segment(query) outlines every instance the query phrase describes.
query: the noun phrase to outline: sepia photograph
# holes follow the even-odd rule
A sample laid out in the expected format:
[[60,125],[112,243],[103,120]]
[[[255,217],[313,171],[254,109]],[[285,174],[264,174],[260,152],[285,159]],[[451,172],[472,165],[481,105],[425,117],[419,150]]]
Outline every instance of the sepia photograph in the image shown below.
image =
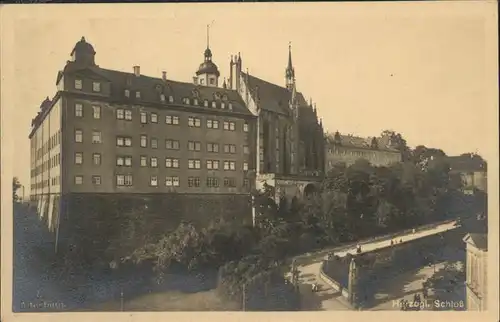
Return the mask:
[[72,313],[79,317],[92,312],[308,312],[337,311],[450,312],[498,310],[498,93],[497,2],[467,2],[436,2],[408,3],[152,4],[39,5],[2,7],[2,115],[2,319],[25,313]]

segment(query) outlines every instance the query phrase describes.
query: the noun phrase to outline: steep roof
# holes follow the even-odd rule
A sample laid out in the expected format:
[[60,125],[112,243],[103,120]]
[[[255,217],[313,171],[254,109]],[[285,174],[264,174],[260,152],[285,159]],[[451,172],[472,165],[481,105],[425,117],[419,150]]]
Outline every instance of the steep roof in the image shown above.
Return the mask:
[[483,250],[487,250],[488,249],[488,245],[487,234],[485,233],[470,233],[466,236],[465,240],[471,240],[474,245],[478,248]]
[[[268,111],[288,115],[289,113],[289,104],[292,94],[287,88],[271,83],[251,75],[242,72],[243,77],[246,81],[248,87],[252,93],[257,89],[261,108]],[[303,96],[300,92],[296,92],[299,106],[306,106],[307,104]]]
[[[144,75],[137,76],[132,73],[95,67],[88,67],[82,68],[69,62],[65,69],[64,73],[73,72],[84,72],[89,71],[98,75],[111,83],[111,96],[118,100],[123,99],[123,94],[126,88],[132,91],[141,91],[141,97],[138,103],[143,102],[147,102],[160,103],[160,92],[167,96],[173,95],[176,103],[182,104],[182,99],[187,98],[193,99],[196,95],[202,108],[203,100],[207,100],[210,102],[216,100],[225,100],[232,105],[232,112],[247,115],[253,115],[246,106],[238,92],[234,90],[217,87],[200,86],[192,83],[182,82],[172,80],[152,77]],[[134,99],[133,94],[130,99]]]
[[[349,147],[364,149],[372,149],[372,141],[374,137],[361,137],[352,135],[344,135],[340,134],[340,145],[344,146]],[[375,137],[377,141],[377,149],[396,153],[400,151],[390,146],[388,140],[382,137]],[[334,134],[328,133],[327,132],[326,137],[327,142],[334,145],[339,143],[335,143]]]

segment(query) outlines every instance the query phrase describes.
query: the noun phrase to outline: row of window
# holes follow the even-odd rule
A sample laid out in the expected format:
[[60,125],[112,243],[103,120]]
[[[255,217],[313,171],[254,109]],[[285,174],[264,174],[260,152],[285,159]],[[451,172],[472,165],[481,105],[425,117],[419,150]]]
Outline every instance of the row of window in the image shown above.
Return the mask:
[[[206,168],[210,170],[220,170],[220,164],[222,164],[224,170],[235,171],[236,169],[236,162],[227,160],[226,161],[214,160],[206,160]],[[116,156],[116,165],[119,166],[132,167],[132,156]],[[180,168],[180,161],[176,158],[165,158],[165,168]],[[187,159],[188,169],[201,169],[201,159]],[[76,165],[83,165],[83,152],[76,152],[74,161]],[[93,165],[101,165],[101,153],[93,153],[92,160]],[[154,168],[158,167],[158,157],[149,157],[149,166]],[[140,167],[148,167],[148,156],[140,156]],[[243,162],[242,170],[247,171],[248,169],[248,162]]]
[[[35,159],[37,160],[41,158],[55,147],[61,143],[61,134],[60,130],[50,136],[48,140],[44,143],[43,143],[41,147],[36,150],[37,151],[33,150],[31,151],[35,151]],[[33,145],[31,149],[34,149]],[[34,140],[31,142],[34,143]]]
[[[125,120],[132,121],[132,111],[127,109],[116,109],[116,118],[120,120]],[[179,116],[165,115],[165,124],[172,125],[180,125]],[[188,127],[201,127],[201,119],[196,117],[188,117]],[[75,103],[75,117],[84,117],[84,111],[83,104],[79,103]],[[207,119],[206,124],[207,128],[212,129],[219,129],[219,121],[217,120]],[[93,119],[101,119],[101,107],[96,105],[92,105],[93,115]],[[235,131],[235,122],[231,121],[223,121],[223,130]],[[141,124],[148,124],[148,112],[140,112],[140,120]],[[157,124],[159,118],[157,113],[151,112],[149,116],[149,122]],[[243,128],[243,132],[248,132],[248,123],[244,123]]]
[[[116,175],[116,186],[133,186],[133,177],[130,173],[125,175]],[[180,187],[180,178],[177,176],[166,176],[164,181],[164,185],[168,187]],[[206,187],[211,188],[215,188],[220,187],[220,178],[216,177],[206,177]],[[187,187],[201,187],[201,177],[187,177]],[[224,177],[223,180],[223,187],[236,187],[236,179],[231,177]],[[91,175],[91,181],[93,185],[101,185],[101,176],[95,175]],[[155,187],[159,185],[159,176],[150,176],[150,186]],[[74,177],[74,181],[75,185],[82,185],[84,182],[84,175],[78,175]],[[244,188],[249,186],[249,180],[244,178],[243,184]]]
[[[101,83],[97,81],[92,81],[92,91],[97,93],[101,93]],[[83,80],[79,79],[75,79],[74,84],[74,88],[77,90],[83,90]],[[181,102],[186,105],[191,105],[191,98],[185,97]],[[124,89],[124,97],[130,98],[132,92],[128,89]],[[141,91],[135,91],[135,96],[136,100],[141,98]],[[197,106],[199,105],[198,97],[192,100],[192,105]],[[162,102],[166,102],[166,98],[165,94],[161,93],[160,95],[160,99]],[[212,101],[210,105],[213,109],[217,107],[217,101]],[[226,109],[226,104],[224,101],[219,103],[221,109]],[[209,107],[209,101],[205,99],[203,102],[203,107]],[[233,109],[232,103],[228,102],[227,105],[228,110],[232,111]],[[169,103],[174,103],[174,98],[171,94],[168,98]],[[211,83],[216,81],[213,79],[211,79]]]
[[42,163],[31,170],[31,177],[33,177],[39,174],[49,170],[56,166],[60,166],[60,153],[56,153],[58,154],[54,155],[47,160],[43,162]]

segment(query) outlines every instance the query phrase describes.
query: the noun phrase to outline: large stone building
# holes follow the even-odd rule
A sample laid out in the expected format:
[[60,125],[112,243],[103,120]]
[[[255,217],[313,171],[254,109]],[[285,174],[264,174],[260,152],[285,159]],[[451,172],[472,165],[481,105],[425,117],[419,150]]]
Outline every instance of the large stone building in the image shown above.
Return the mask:
[[[229,83],[220,85],[220,73],[208,45],[204,53],[204,59],[195,72],[192,84],[168,79],[165,71],[159,78],[142,75],[139,65],[127,72],[106,69],[96,65],[96,53],[92,45],[82,38],[71,51],[71,59],[57,75],[57,91],[52,99],[45,99],[32,123],[31,134],[31,197],[49,228],[58,234],[61,221],[69,225],[76,219],[70,215],[75,208],[85,208],[87,212],[95,212],[90,207],[96,203],[96,198],[119,197],[149,200],[165,199],[168,194],[185,200],[179,212],[196,216],[203,211],[203,217],[219,216],[224,213],[240,222],[251,220],[249,195],[259,174],[276,174],[293,180],[293,176],[318,175],[324,170],[323,141],[323,130],[315,109],[296,89],[295,74],[290,51],[283,86],[272,84],[243,71],[241,55],[231,57]],[[211,208],[207,205],[217,203]]]
[[464,155],[448,157],[447,160],[450,165],[450,173],[454,173],[460,175],[462,182],[464,193],[470,194],[474,193],[475,188],[476,189],[487,192],[487,165],[486,161],[476,154],[462,154]]
[[386,166],[392,163],[396,163],[401,161],[401,153],[393,147],[387,137],[378,137],[366,138],[349,135],[341,135],[338,131],[333,134],[326,134],[325,155],[325,163],[327,171],[333,167],[336,163],[344,163],[351,166],[356,160],[364,159],[376,166]]

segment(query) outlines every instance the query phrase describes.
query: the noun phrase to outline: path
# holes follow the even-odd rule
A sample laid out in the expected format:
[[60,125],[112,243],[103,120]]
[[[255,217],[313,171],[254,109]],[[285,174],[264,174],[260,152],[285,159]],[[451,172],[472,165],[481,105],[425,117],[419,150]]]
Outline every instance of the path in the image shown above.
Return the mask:
[[[319,273],[321,264],[325,257],[325,252],[333,251],[337,255],[341,257],[348,253],[355,254],[357,245],[353,245],[343,246],[330,249],[297,257],[297,267],[299,271],[299,280],[304,309],[329,310],[345,310],[352,309],[339,292],[333,290],[319,278]],[[449,223],[445,223],[426,230],[419,231],[395,238],[398,242],[401,238],[403,242],[416,239],[446,231],[455,228],[455,221]],[[363,244],[361,242],[363,252],[389,247],[391,238],[388,238]],[[315,293],[311,292],[312,283],[316,283],[320,286],[320,291]]]

